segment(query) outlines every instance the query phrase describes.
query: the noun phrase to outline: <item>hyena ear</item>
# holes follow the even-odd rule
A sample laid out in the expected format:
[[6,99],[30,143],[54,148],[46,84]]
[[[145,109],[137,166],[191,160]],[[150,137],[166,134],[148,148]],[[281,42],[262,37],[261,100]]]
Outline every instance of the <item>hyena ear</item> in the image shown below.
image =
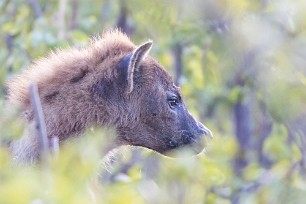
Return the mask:
[[132,92],[133,88],[134,80],[133,75],[135,70],[137,71],[138,68],[142,60],[150,50],[152,46],[153,43],[150,39],[149,41],[143,44],[138,47],[131,53],[125,56],[121,61],[120,65],[121,73],[124,72],[123,76],[120,77],[122,77],[121,80],[123,80],[126,87],[125,92],[128,94]]

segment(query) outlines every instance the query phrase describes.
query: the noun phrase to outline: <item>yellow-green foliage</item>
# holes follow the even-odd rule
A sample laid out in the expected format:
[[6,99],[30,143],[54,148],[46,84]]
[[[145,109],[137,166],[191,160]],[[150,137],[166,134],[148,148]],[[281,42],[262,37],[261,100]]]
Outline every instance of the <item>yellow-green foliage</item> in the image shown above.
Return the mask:
[[[93,0],[89,1],[73,0],[42,1],[2,0],[0,4],[0,204],[41,203],[115,203],[150,203],[154,204],[175,203],[250,203],[285,203],[304,204],[306,199],[306,179],[305,123],[295,126],[304,115],[306,106],[306,56],[305,52],[306,38],[306,5],[305,0],[260,1],[256,0],[218,0],[214,1],[198,0],[187,1],[179,0],[168,1],[160,0],[147,1],[135,0]],[[205,152],[196,156],[190,156],[188,149],[180,150],[172,153],[180,158],[169,158],[143,148],[121,148],[112,162],[111,157],[104,157],[106,147],[115,135],[111,130],[89,129],[83,137],[63,145],[58,154],[52,154],[43,163],[31,166],[22,166],[13,163],[7,147],[11,140],[21,137],[26,125],[22,119],[22,113],[5,100],[5,81],[28,66],[32,60],[46,55],[50,50],[70,46],[79,47],[86,46],[90,37],[117,24],[123,2],[127,10],[127,22],[132,33],[131,38],[139,44],[149,38],[154,41],[152,52],[171,74],[175,75],[173,52],[175,45],[183,46],[183,72],[180,80],[183,94],[189,110],[214,132],[214,139],[209,141]],[[251,132],[248,145],[243,148],[237,137],[235,111],[238,105],[249,108],[249,125]],[[75,14],[75,26],[71,25]],[[262,130],[269,130],[266,136]],[[292,127],[300,127],[296,132]]]

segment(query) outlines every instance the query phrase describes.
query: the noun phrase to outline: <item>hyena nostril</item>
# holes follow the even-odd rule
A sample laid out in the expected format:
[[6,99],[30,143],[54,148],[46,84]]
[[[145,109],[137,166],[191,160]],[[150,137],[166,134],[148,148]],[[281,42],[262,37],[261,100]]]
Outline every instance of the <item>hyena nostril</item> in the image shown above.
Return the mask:
[[212,137],[213,134],[212,133],[209,129],[205,127],[202,123],[199,122],[197,123],[198,127],[197,134],[202,135],[203,135],[207,136]]
[[209,136],[211,139],[213,136],[213,135],[211,131],[207,128],[204,128],[203,131],[202,135],[203,133],[205,136]]

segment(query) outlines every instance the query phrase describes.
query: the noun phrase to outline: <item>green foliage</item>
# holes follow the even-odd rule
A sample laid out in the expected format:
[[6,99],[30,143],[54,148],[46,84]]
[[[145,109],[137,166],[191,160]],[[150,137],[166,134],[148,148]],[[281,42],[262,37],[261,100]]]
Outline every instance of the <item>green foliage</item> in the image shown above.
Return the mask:
[[[0,162],[0,203],[184,203],[304,203],[306,198],[305,107],[306,96],[305,47],[306,3],[302,0],[264,1],[228,0],[206,1],[197,0],[187,1],[180,0],[166,1],[160,0],[148,1],[100,0],[82,1],[78,0],[38,1],[5,0],[0,2]],[[88,131],[84,137],[63,145],[58,154],[51,155],[45,163],[32,166],[20,166],[13,163],[7,147],[10,140],[21,137],[25,127],[19,111],[5,100],[5,81],[24,69],[34,60],[57,48],[62,49],[69,46],[80,47],[86,46],[89,41],[88,36],[93,36],[117,24],[121,9],[124,3],[127,9],[127,22],[132,31],[131,38],[139,44],[149,38],[155,40],[152,53],[169,72],[175,74],[173,52],[174,46],[180,44],[183,48],[183,74],[180,78],[183,96],[190,111],[214,132],[214,139],[208,142],[205,153],[192,157],[188,150],[181,150],[175,153],[179,158],[169,158],[142,148],[135,150],[131,148],[121,149],[116,161],[109,165],[101,159],[113,132],[104,130]],[[250,133],[244,132],[244,137],[248,139],[244,144],[238,136],[238,126],[248,120],[248,129]],[[243,114],[237,110],[241,104],[248,112]],[[242,120],[235,117],[240,114],[244,116]]]

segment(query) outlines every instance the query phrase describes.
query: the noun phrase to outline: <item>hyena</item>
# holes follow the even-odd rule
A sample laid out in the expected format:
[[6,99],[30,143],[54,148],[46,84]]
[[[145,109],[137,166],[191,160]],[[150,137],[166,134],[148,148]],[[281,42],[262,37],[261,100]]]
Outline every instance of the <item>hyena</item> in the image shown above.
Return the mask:
[[46,126],[48,138],[58,137],[60,143],[72,137],[81,136],[86,128],[92,125],[115,128],[116,132],[115,146],[129,145],[146,147],[160,153],[164,154],[170,150],[183,146],[188,145],[197,152],[202,151],[203,147],[201,141],[204,135],[211,135],[211,131],[194,118],[188,111],[183,101],[180,89],[174,83],[172,79],[162,66],[153,58],[147,54],[153,45],[151,40],[139,46],[135,46],[126,35],[116,29],[104,33],[101,37],[97,37],[91,40],[89,46],[81,49],[70,48],[65,50],[58,50],[51,53],[46,57],[36,61],[20,74],[8,83],[9,99],[12,103],[20,104],[24,111],[28,126],[27,132],[19,141],[13,142],[11,147],[16,160],[22,162],[34,162],[39,156],[37,135],[34,130],[33,112],[29,98],[29,86],[33,83],[37,84]]

